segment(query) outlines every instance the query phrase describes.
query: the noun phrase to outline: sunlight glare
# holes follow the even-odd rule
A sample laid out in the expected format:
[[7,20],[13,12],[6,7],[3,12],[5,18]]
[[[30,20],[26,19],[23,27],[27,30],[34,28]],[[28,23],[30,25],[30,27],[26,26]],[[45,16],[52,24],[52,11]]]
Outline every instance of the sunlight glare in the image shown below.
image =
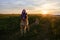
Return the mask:
[[42,14],[48,14],[48,11],[46,10],[42,10]]

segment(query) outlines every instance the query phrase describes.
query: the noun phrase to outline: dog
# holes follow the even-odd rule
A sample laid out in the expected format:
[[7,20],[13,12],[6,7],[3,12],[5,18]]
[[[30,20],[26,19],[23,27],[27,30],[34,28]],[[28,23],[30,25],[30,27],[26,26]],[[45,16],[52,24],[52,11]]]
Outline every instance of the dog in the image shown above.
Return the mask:
[[[21,16],[20,29],[21,35],[23,35],[28,32],[26,31],[29,31],[29,26],[28,15],[24,15],[27,17],[25,18],[24,18]],[[23,9],[22,13],[24,12],[26,13],[25,9]],[[20,14],[22,15],[24,14],[22,14]]]

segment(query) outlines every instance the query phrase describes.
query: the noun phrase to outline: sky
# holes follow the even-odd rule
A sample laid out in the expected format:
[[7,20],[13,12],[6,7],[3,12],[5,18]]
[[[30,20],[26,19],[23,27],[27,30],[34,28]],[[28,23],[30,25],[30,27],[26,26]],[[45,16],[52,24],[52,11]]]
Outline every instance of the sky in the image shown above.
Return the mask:
[[32,14],[33,13],[40,13],[42,11],[47,11],[52,13],[50,14],[58,14],[59,16],[60,12],[60,0],[0,0],[0,14],[20,14],[23,9],[26,9],[28,13]]

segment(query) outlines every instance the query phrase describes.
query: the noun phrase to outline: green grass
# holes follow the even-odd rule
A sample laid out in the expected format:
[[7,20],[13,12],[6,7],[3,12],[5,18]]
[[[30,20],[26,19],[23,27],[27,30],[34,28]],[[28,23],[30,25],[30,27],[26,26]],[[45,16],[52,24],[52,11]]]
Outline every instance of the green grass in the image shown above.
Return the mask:
[[[60,18],[55,18],[55,22],[51,22],[52,19],[52,17],[49,16],[49,17],[46,16],[46,17],[41,17],[41,16],[33,15],[31,16],[31,15],[29,15],[29,24],[32,24],[35,21],[36,18],[38,18],[39,19],[39,24],[38,25],[32,25],[32,26],[30,26],[30,31],[27,33],[25,34],[25,37],[22,37],[20,36],[20,16],[7,16],[7,15],[3,15],[0,17],[0,35],[1,37],[0,37],[0,40],[47,40],[48,39],[48,40],[60,40],[59,36],[60,37]],[[52,25],[55,27],[52,27]],[[53,25],[52,23],[54,23]],[[49,17],[50,17],[50,18]]]

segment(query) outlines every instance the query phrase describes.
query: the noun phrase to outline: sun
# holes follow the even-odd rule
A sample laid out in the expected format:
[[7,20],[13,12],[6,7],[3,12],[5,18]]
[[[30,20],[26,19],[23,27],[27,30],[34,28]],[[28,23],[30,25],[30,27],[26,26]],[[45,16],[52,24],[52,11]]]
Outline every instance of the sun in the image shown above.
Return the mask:
[[43,13],[40,14],[48,14],[48,12],[49,11],[45,10],[40,11]]

